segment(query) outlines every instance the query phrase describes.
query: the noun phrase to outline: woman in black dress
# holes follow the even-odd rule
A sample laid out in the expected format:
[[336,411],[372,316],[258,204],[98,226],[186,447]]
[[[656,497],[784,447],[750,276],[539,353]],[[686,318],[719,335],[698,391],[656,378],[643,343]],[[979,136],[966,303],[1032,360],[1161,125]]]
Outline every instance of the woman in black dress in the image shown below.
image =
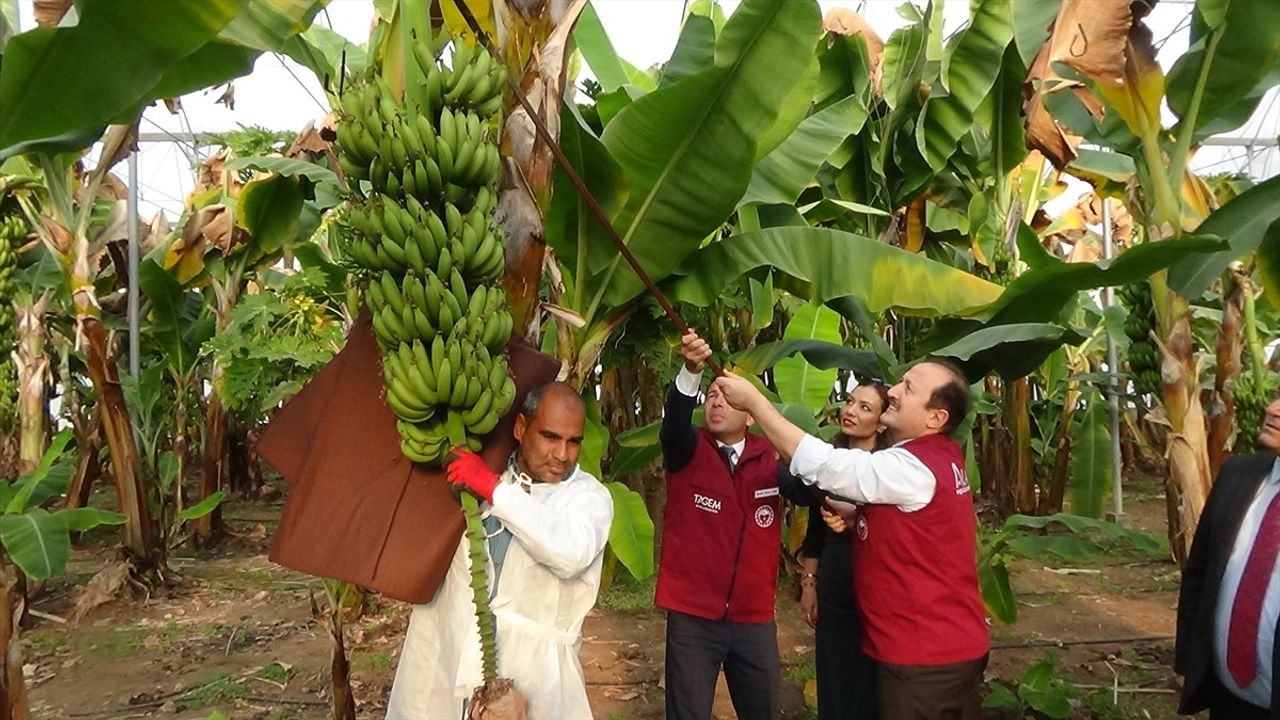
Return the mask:
[[[800,608],[810,626],[815,628],[818,713],[820,720],[873,720],[877,717],[875,692],[875,669],[873,661],[864,655],[861,648],[861,621],[854,598],[851,554],[848,532],[836,532],[828,527],[827,517],[838,526],[843,526],[834,509],[849,510],[852,506],[822,496],[793,476],[779,478],[783,493],[798,504],[809,506],[808,526],[800,557],[802,567]],[[888,405],[887,388],[883,383],[868,382],[859,385],[853,390],[840,414],[840,432],[832,442],[837,447],[877,450],[888,445],[879,417]]]

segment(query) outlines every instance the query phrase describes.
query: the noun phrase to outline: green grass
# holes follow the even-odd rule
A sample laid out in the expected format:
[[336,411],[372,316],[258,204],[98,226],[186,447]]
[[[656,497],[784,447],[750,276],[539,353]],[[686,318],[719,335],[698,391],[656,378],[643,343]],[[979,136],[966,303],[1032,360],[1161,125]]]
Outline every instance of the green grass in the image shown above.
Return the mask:
[[364,670],[381,671],[388,670],[392,667],[393,657],[391,652],[387,651],[382,651],[370,654],[358,652],[353,652],[351,660],[352,668],[356,670]]
[[243,682],[234,680],[228,673],[221,673],[210,681],[187,692],[175,699],[175,704],[179,710],[184,711],[208,707],[236,700],[247,694],[247,689]]
[[615,576],[614,582],[600,593],[597,604],[602,608],[610,611],[624,613],[638,613],[652,609],[656,578],[650,578],[644,581],[638,581],[630,577],[620,574]]
[[279,663],[272,663],[256,673],[255,676],[278,683],[285,683],[293,674],[293,669],[285,667]]

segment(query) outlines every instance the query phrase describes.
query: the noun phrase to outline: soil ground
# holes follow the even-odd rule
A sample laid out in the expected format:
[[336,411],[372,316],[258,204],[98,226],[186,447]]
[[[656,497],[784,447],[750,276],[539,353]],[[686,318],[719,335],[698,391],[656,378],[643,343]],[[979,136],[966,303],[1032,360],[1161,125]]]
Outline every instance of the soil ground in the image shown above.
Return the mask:
[[[69,618],[87,580],[113,560],[113,534],[96,532],[76,549],[67,576],[46,586],[32,603],[38,613],[23,633],[30,698],[35,718],[208,718],[217,716],[258,720],[307,720],[328,717],[328,675],[331,647],[328,633],[312,619],[311,594],[323,605],[323,591],[318,580],[274,565],[266,557],[280,502],[231,503],[225,514],[236,535],[209,553],[176,552],[170,564],[181,577],[172,589],[144,600],[118,600],[92,611],[76,624],[48,618]],[[1179,571],[1164,557],[1107,555],[1073,568],[1020,561],[1012,574],[1020,615],[1015,625],[992,627],[993,648],[988,683],[1011,683],[1048,652],[1059,659],[1058,676],[1070,682],[1074,718],[1174,718],[1175,698],[1171,663]],[[582,658],[595,717],[613,720],[661,718],[664,620],[651,605],[651,585],[620,581],[607,590],[585,624]],[[359,717],[378,718],[384,709],[408,615],[407,605],[372,598],[364,615],[348,625],[348,647]],[[812,674],[812,633],[801,620],[789,586],[782,589],[778,603],[779,639],[783,657],[783,718],[806,718],[805,687]],[[1134,482],[1125,493],[1130,526],[1164,534],[1164,498],[1155,480]],[[722,681],[714,717],[734,718]],[[991,718],[1019,717],[1018,712],[992,710]]]

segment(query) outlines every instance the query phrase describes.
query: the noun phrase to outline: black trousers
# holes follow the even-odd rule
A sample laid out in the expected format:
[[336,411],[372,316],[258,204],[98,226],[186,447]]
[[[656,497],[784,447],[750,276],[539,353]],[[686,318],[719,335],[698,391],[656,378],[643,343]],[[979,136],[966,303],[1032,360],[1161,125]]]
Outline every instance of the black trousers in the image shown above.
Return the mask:
[[989,657],[985,655],[976,660],[937,666],[913,666],[878,663],[878,689],[881,720],[981,720],[983,713],[981,708],[983,676]]
[[669,610],[667,618],[665,682],[667,720],[707,720],[711,718],[717,680],[722,667],[735,711],[740,720],[776,720],[780,713],[778,691],[780,680],[780,666],[775,623],[740,623],[708,620]]
[[876,663],[861,651],[862,624],[854,596],[850,544],[847,538],[827,534],[817,574],[818,619],[815,637],[815,662],[817,674],[817,711],[819,720],[876,720],[878,713],[876,697]]

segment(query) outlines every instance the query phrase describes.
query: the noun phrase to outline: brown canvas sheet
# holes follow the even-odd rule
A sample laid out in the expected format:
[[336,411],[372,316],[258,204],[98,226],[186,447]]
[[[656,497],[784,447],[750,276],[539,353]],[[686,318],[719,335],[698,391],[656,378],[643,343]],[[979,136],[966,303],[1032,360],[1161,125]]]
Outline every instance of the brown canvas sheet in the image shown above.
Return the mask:
[[[441,470],[414,464],[400,453],[394,416],[384,403],[380,356],[366,312],[353,327],[346,346],[268,425],[257,444],[257,453],[291,484],[270,555],[271,561],[305,573],[357,583],[389,597],[413,603],[426,603],[433,597],[447,569],[464,525],[459,506]],[[529,390],[556,377],[558,361],[515,342],[508,349],[518,391],[514,407],[485,440],[482,455],[493,469],[500,470],[516,446],[511,434],[516,410]]]

